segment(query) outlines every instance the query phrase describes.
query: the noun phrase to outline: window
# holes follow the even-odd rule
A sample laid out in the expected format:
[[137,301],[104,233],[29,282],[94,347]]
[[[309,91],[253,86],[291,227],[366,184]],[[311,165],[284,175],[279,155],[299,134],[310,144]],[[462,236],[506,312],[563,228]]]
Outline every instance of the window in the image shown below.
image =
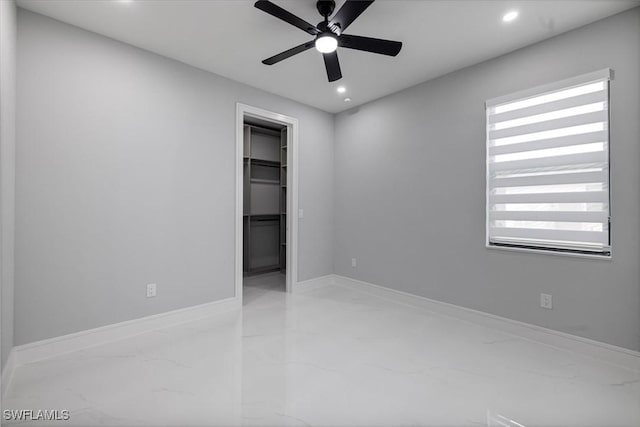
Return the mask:
[[488,101],[486,105],[487,149],[487,246],[524,248],[610,256],[609,136],[609,69]]

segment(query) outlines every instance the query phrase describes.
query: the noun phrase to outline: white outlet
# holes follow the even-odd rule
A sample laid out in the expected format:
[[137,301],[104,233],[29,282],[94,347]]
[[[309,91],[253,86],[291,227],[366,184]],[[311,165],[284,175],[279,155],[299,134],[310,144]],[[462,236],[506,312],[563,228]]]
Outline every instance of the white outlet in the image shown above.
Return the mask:
[[148,298],[155,297],[156,295],[157,290],[157,286],[154,282],[153,284],[147,284],[146,289],[146,297]]
[[351,262],[351,266],[354,268],[357,267],[357,262],[356,258],[352,258]]
[[543,294],[540,294],[540,306],[543,308],[548,309],[552,309],[552,296],[553,295],[541,293]]
[[299,209],[299,215],[298,215],[300,219],[304,218],[304,211],[303,209]]

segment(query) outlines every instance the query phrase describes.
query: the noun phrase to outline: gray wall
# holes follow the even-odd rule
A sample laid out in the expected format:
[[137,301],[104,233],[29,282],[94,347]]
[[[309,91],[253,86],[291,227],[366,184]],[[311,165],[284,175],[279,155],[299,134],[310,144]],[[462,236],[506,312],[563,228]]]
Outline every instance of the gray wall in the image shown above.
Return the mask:
[[[300,207],[306,210],[299,226],[299,280],[332,273],[333,201],[333,117],[326,113],[27,11],[18,10],[18,146],[17,153],[15,342],[20,344],[229,297],[234,294],[235,124],[235,102],[241,102],[298,118],[300,126]],[[158,283],[158,297],[145,299],[145,283]]]
[[[300,281],[334,272],[394,288],[633,349],[640,349],[639,193],[640,39],[640,11],[636,9],[527,48],[423,84],[334,117],[314,109],[26,11],[18,13],[18,149],[17,153],[15,343],[20,344],[227,297],[233,294],[234,195],[233,172],[236,101],[294,116],[300,120],[300,207],[306,210],[300,225]],[[484,101],[492,97],[606,67],[613,67],[611,137],[614,259],[605,261],[491,250],[484,248]],[[554,311],[541,310],[538,305],[540,292],[553,293]],[[158,282],[158,298],[144,299],[144,284]],[[11,329],[5,321],[12,307],[3,301],[3,344]],[[358,257],[358,268],[350,268],[350,258]],[[458,176],[442,185],[451,172]]]
[[[408,292],[640,351],[639,219],[640,147],[640,8],[618,15],[484,63],[439,78],[341,114],[336,117],[335,239],[334,262],[336,273]],[[611,85],[611,160],[613,261],[606,261],[485,249],[485,99],[607,67],[615,69],[615,78]],[[539,293],[553,294],[554,310],[539,309]],[[350,268],[351,257],[358,258],[358,267]]]
[[13,328],[14,260],[14,207],[15,174],[16,96],[15,86],[16,70],[16,7],[13,0],[2,1],[0,3],[0,235],[1,241],[0,256],[1,344],[1,364],[3,369],[13,343]]

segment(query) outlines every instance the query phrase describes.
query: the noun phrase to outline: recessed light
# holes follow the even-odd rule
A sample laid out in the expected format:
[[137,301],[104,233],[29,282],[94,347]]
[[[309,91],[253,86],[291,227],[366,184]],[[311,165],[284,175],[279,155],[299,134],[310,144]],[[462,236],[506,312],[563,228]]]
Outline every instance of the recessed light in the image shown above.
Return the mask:
[[347,97],[348,98],[344,98],[344,102],[348,103],[351,102],[351,98]]
[[346,88],[344,86],[340,86],[337,88],[337,92],[342,94],[346,92]]
[[511,22],[515,20],[519,15],[519,12],[515,11],[508,11],[502,18],[503,22]]

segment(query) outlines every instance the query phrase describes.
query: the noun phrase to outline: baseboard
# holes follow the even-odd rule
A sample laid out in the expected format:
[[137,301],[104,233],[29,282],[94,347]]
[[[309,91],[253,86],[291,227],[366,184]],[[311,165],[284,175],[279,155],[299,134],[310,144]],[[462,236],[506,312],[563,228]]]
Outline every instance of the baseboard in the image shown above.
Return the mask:
[[[293,290],[295,293],[308,291],[331,285],[336,285],[368,293],[398,303],[427,310],[431,312],[499,330],[516,336],[560,349],[580,354],[640,373],[640,352],[530,324],[400,291],[374,284],[338,275],[332,274],[296,283]],[[9,386],[14,369],[21,365],[135,336],[147,332],[188,322],[235,309],[241,309],[240,301],[237,297],[222,300],[132,320],[31,343],[14,347],[11,351],[2,373],[1,392],[3,396]]]
[[294,285],[293,290],[294,293],[302,292],[333,284],[335,283],[335,279],[336,275],[332,274],[327,275],[299,282]]
[[532,341],[559,349],[573,352],[611,364],[631,370],[637,373],[640,372],[640,353],[632,350],[542,327],[463,307],[443,302],[342,276],[334,275],[324,277],[324,282],[365,292],[399,303],[427,310],[439,314],[476,324],[492,328]]
[[239,298],[232,297],[227,299],[212,302],[176,310],[118,323],[44,340],[14,347],[12,351],[14,355],[14,367],[68,353],[132,337],[147,332],[181,324],[231,310],[241,308]]
[[1,385],[0,396],[4,396],[7,389],[8,389],[11,379],[15,366],[15,353],[13,348],[9,354],[1,375]]

